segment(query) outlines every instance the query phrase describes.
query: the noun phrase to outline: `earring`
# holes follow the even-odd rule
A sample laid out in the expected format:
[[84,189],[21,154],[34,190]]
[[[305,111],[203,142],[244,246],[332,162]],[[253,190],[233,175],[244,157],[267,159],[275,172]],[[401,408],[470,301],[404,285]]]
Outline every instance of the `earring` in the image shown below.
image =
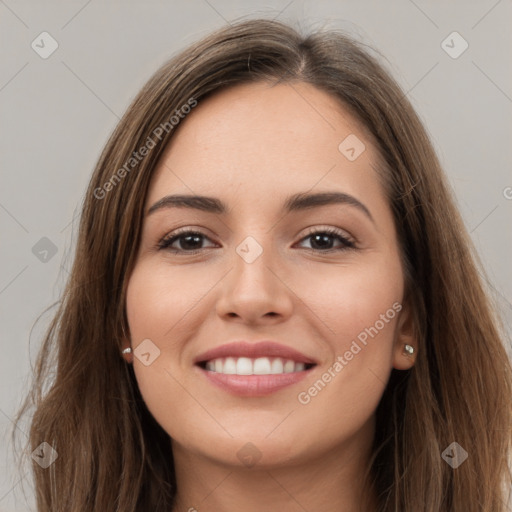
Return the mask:
[[404,347],[404,352],[411,356],[413,355],[415,350],[414,347],[408,344],[405,344]]
[[123,354],[128,354],[132,352],[132,349],[131,348],[127,348],[123,350],[122,353]]

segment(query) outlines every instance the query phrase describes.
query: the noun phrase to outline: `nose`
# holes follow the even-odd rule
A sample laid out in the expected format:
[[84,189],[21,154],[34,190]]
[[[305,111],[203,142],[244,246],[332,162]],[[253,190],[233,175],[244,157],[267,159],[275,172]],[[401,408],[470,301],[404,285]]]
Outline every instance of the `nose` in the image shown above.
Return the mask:
[[293,298],[294,294],[287,281],[281,266],[277,265],[273,258],[270,250],[265,250],[254,259],[243,257],[243,252],[236,252],[233,259],[233,266],[231,270],[222,281],[221,295],[216,306],[217,314],[225,319],[236,320],[243,323],[258,324],[280,323],[289,317],[293,308]]

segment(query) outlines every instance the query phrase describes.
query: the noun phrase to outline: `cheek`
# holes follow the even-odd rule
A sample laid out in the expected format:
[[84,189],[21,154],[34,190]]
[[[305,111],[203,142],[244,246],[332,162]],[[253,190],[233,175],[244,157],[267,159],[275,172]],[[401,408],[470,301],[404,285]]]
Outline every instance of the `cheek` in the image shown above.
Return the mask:
[[299,295],[322,322],[325,328],[323,332],[330,341],[330,345],[338,350],[346,349],[346,343],[376,324],[384,339],[392,338],[397,306],[393,307],[394,303],[400,303],[403,296],[403,277],[401,267],[397,258],[385,258],[376,256],[373,261],[362,264],[357,263],[343,267],[327,266],[315,273],[315,279],[311,280],[311,274],[301,278],[301,284],[296,280],[296,289],[300,288]]
[[[363,260],[354,260],[345,265],[315,264],[313,271],[287,269],[283,280],[291,288],[283,287],[293,305],[291,318],[285,319],[295,332],[299,329],[309,338],[310,346],[317,344],[323,356],[323,371],[287,397],[297,409],[296,420],[288,422],[282,436],[300,437],[305,428],[316,445],[321,439],[330,444],[337,437],[355,432],[368,421],[377,406],[390,374],[396,322],[403,290],[401,269],[397,258],[376,254]],[[190,439],[191,418],[201,417],[214,433],[218,428],[183,388],[194,389],[194,381],[188,381],[180,362],[188,342],[199,337],[221,295],[208,294],[226,271],[222,268],[213,273],[211,268],[204,272],[153,266],[142,263],[135,270],[130,279],[127,291],[127,314],[134,348],[144,339],[151,339],[162,348],[161,354],[150,367],[134,359],[134,368],[140,391],[151,413],[172,437]],[[208,390],[196,389],[194,395],[228,425],[232,422]],[[268,421],[278,423],[282,415],[280,411]],[[203,432],[198,434],[197,444],[201,444]],[[218,294],[235,292],[227,288]],[[250,429],[240,420],[241,428]]]
[[[163,266],[153,265],[145,262],[138,265],[133,272],[127,287],[126,308],[132,343],[135,346],[146,338],[154,339],[157,344],[167,343],[173,339],[186,323],[184,319],[205,292],[205,282],[201,280],[199,272],[191,273],[177,271],[171,272]],[[183,275],[189,276],[185,280]]]
[[304,413],[313,417],[322,417],[324,433],[328,430],[335,432],[341,424],[347,429],[346,433],[355,432],[369,419],[376,409],[391,373],[397,322],[402,307],[403,279],[400,265],[394,260],[382,260],[381,264],[369,265],[356,271],[354,267],[339,270],[329,279],[323,277],[323,290],[309,293],[315,311],[322,312],[321,319],[325,329],[322,330],[331,350],[330,361],[325,361],[325,370],[300,390],[296,398],[299,404],[304,407]]
[[[135,268],[128,283],[126,297],[126,310],[132,345],[134,350],[133,367],[138,386],[145,403],[151,413],[170,435],[175,435],[176,421],[171,421],[174,415],[168,412],[179,410],[182,415],[193,411],[193,404],[189,401],[181,383],[183,382],[180,365],[184,348],[200,324],[193,321],[196,316],[194,308],[212,285],[200,272],[170,271],[168,267],[151,265],[147,262],[141,262]],[[153,361],[152,353],[150,359],[151,363],[146,366],[137,356],[137,346],[146,340],[151,340],[158,355]]]

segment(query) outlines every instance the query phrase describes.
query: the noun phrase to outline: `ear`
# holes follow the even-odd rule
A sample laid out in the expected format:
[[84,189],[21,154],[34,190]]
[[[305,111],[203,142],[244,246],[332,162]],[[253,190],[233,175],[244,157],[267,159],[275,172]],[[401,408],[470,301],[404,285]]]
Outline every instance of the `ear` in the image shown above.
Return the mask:
[[122,351],[128,348],[131,348],[130,342],[127,340],[122,342],[121,348],[121,355],[126,362],[129,363],[133,363],[133,353],[131,352],[127,353],[123,353]]
[[[129,337],[130,336],[127,336],[123,326],[122,332],[123,332],[120,351],[121,351],[121,355],[126,362],[129,363],[133,363],[133,349],[131,345],[131,341]],[[129,348],[132,348],[132,352],[127,353],[123,353],[122,351]]]
[[[395,334],[395,339],[393,353],[393,368],[400,370],[409,370],[415,363],[418,350],[418,343],[415,335],[414,322],[414,315],[411,307],[406,303],[405,305],[399,313]],[[404,350],[405,345],[409,345],[413,347],[414,351],[412,355]]]

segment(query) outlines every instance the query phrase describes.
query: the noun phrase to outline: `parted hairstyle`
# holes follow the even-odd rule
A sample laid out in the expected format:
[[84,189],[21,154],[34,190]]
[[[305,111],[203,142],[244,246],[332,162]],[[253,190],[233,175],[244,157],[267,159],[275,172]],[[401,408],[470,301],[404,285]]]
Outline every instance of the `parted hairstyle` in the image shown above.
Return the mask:
[[[187,105],[195,104],[229,86],[252,82],[285,83],[306,82],[338,99],[341,106],[362,124],[377,149],[379,162],[373,162],[383,183],[396,226],[405,279],[405,302],[412,308],[417,352],[416,364],[408,371],[393,370],[376,412],[376,431],[365,482],[376,491],[379,512],[503,512],[511,482],[512,370],[504,345],[505,333],[479,274],[481,266],[425,128],[401,88],[364,44],[335,28],[305,34],[290,25],[265,19],[238,20],[191,45],[157,70],[131,103],[101,152],[83,202],[72,271],[37,358],[31,387],[15,418],[18,423],[31,408],[29,440],[23,448],[23,460],[45,440],[58,452],[58,459],[46,470],[31,460],[38,512],[170,512],[177,490],[170,437],[151,416],[139,392],[133,369],[120,355],[121,341],[129,329],[125,308],[126,287],[137,256],[147,189],[164,148],[176,131],[168,122]],[[468,453],[468,459],[454,470],[442,457],[442,452],[456,440]],[[145,145],[148,153],[134,164],[134,154]],[[149,138],[156,142],[150,149]]]

